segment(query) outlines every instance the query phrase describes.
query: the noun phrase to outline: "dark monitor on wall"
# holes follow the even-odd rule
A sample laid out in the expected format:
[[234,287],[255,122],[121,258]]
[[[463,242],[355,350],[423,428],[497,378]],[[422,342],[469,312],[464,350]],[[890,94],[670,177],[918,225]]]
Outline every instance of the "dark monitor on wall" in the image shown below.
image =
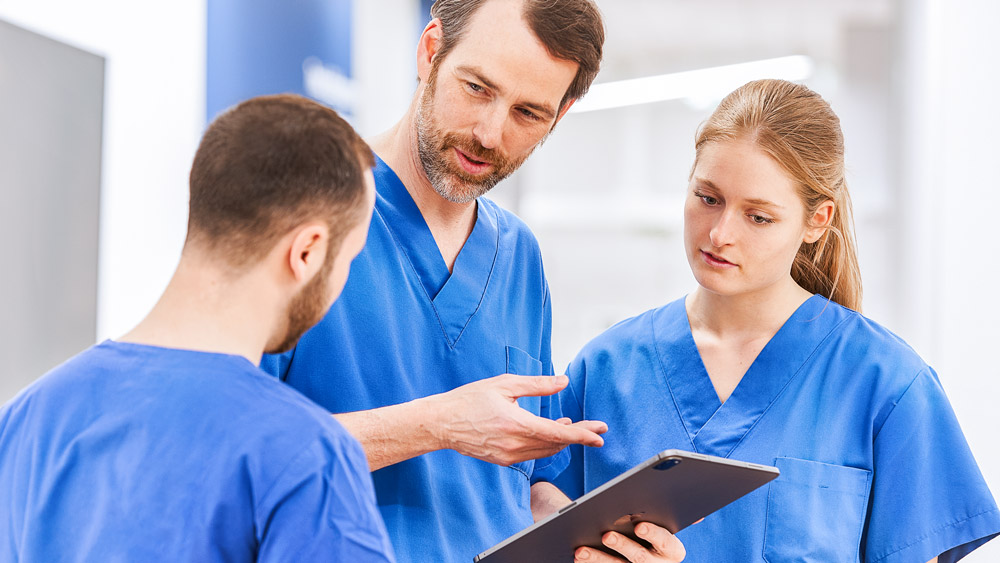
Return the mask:
[[105,60],[100,57],[0,20],[0,146],[0,404],[48,370],[95,342],[96,336],[99,220]]

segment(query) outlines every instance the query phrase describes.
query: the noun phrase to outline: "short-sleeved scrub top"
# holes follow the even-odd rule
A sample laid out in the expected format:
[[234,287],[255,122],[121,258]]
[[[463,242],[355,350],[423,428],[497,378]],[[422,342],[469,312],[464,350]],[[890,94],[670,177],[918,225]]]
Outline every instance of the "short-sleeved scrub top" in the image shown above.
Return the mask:
[[[396,404],[447,391],[474,381],[506,373],[533,375],[552,375],[550,344],[551,314],[548,288],[536,239],[522,221],[486,198],[476,200],[476,222],[450,273],[416,204],[394,172],[379,158],[375,170],[377,198],[366,245],[354,262],[344,292],[322,321],[305,334],[295,349],[284,355],[265,357],[261,366],[334,413],[352,412]],[[502,467],[442,449],[373,472],[377,500],[400,561],[469,563],[482,551],[531,524],[530,485],[533,480],[553,475],[564,466],[569,454]],[[536,414],[550,417],[549,398],[519,398],[519,405]]]
[[322,409],[240,357],[107,341],[89,349],[49,372],[0,409],[0,560],[7,562],[127,561],[132,562],[207,562],[394,561],[386,531],[374,503],[374,493],[361,446]]
[[560,395],[565,416],[604,420],[609,426],[603,449],[573,447],[570,467],[554,481],[572,497],[590,490],[664,449],[674,448],[775,466],[782,472],[777,479],[677,534],[688,551],[686,562],[814,561],[819,562],[922,563],[942,554],[941,562],[956,561],[1000,532],[1000,515],[934,371],[903,341],[879,325],[818,295],[806,300],[763,349],[726,402],[720,403],[693,339],[683,299],[619,323],[589,343],[569,366],[570,387]]

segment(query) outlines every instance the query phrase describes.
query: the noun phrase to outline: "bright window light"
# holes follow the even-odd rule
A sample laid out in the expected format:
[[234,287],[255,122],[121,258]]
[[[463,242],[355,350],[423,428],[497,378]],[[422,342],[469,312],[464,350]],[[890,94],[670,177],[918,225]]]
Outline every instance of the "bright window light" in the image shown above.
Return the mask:
[[777,78],[792,81],[802,81],[812,74],[814,65],[810,57],[797,55],[701,69],[655,76],[592,85],[588,94],[571,108],[570,112],[586,112],[677,99],[687,99],[698,102],[708,99],[720,100],[727,94],[749,81],[766,78]]

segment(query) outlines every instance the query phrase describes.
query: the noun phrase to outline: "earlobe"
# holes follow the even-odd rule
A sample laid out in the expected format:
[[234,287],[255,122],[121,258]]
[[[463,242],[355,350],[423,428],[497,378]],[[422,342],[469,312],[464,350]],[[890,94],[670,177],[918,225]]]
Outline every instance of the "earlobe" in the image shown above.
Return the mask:
[[442,34],[441,19],[435,18],[429,22],[423,31],[418,42],[417,57],[417,65],[418,77],[421,82],[426,81],[433,65],[433,60],[440,49]]

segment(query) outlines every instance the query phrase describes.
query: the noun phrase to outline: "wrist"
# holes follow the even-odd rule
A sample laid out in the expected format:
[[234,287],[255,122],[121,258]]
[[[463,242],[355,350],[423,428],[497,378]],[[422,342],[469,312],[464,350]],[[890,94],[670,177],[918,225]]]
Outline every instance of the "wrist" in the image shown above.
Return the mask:
[[440,395],[433,395],[413,400],[406,404],[408,408],[407,416],[403,419],[414,434],[417,443],[422,444],[421,449],[426,452],[449,449],[453,446],[445,429],[445,415],[448,409]]

